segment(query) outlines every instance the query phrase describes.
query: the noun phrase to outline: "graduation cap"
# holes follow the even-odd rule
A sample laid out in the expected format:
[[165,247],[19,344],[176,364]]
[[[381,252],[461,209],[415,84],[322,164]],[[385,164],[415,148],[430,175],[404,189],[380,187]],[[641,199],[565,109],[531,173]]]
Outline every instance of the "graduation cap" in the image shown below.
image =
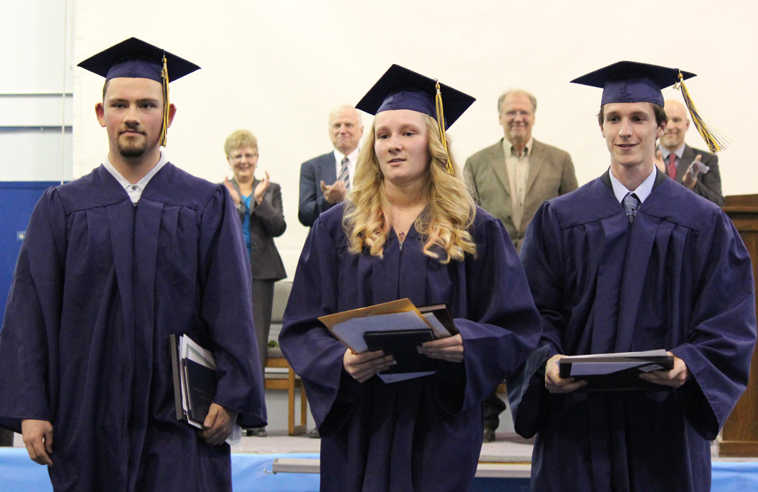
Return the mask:
[[163,109],[163,126],[160,139],[161,145],[165,146],[169,109],[168,84],[200,68],[195,64],[155,46],[133,37],[114,45],[101,52],[94,55],[78,64],[81,67],[103,77],[107,80],[123,77],[134,78],[146,78],[162,83],[164,102]]
[[601,105],[612,103],[649,102],[663,107],[664,99],[661,90],[669,86],[676,84],[681,91],[682,95],[696,128],[710,148],[713,153],[726,148],[720,139],[708,129],[702,118],[697,111],[683,80],[693,78],[696,74],[672,68],[649,64],[629,61],[620,61],[572,80],[571,82],[603,89]]
[[[374,115],[387,110],[407,109],[426,114],[436,119],[444,149],[448,152],[446,136],[445,132],[466,110],[475,101],[473,97],[425,76],[398,65],[394,63],[355,106],[357,108]],[[454,174],[453,166],[448,157],[447,168],[448,173]]]

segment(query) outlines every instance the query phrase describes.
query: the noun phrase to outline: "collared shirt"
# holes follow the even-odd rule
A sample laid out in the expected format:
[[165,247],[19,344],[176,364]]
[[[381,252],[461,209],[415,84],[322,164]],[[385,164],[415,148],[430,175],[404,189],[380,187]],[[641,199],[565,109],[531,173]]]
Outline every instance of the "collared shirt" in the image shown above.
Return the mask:
[[151,170],[136,183],[131,183],[119,173],[116,169],[110,162],[107,157],[104,161],[104,167],[125,190],[133,204],[135,204],[139,201],[144,190],[147,185],[152,178],[168,161],[165,155],[165,150],[161,149],[159,161]]
[[[352,152],[347,155],[349,162],[348,160],[349,181],[352,189],[352,187],[355,168],[359,152],[359,148],[358,147]],[[335,158],[336,171],[335,176],[339,177],[341,168],[341,164],[343,159],[346,155],[335,149],[333,153]]]
[[629,193],[634,193],[640,201],[640,203],[644,203],[645,199],[650,195],[655,182],[657,171],[656,166],[653,166],[653,170],[645,180],[634,190],[628,190],[618,179],[614,177],[613,173],[609,171],[609,174],[614,195],[620,204],[621,204],[625,196]]
[[517,154],[512,144],[504,137],[503,144],[506,170],[508,176],[512,202],[512,220],[517,230],[520,230],[528,181],[530,163],[529,159],[533,148],[533,137],[528,141],[521,155]]
[[[668,157],[671,152],[663,146],[659,146],[664,162],[665,164],[668,160]],[[685,144],[683,143],[680,147],[673,151],[677,158],[677,161],[681,159],[684,151]]]

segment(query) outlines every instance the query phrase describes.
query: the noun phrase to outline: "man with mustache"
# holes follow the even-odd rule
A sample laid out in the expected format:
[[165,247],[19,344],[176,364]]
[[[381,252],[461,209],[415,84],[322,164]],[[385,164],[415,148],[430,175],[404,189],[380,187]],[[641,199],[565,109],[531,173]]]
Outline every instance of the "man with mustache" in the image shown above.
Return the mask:
[[[464,169],[464,179],[475,202],[503,223],[515,248],[519,250],[528,225],[538,208],[544,201],[577,189],[577,181],[570,154],[560,149],[532,138],[537,102],[536,97],[520,88],[504,92],[498,99],[499,121],[504,131],[504,139],[476,153],[467,159]],[[499,424],[499,414],[507,407],[494,392],[483,402],[484,420],[484,442],[495,441],[495,431]]]
[[[685,136],[691,124],[685,106],[676,100],[665,100],[664,109],[668,120],[663,134],[660,140],[660,151],[666,174],[701,196],[722,207],[724,203],[717,155],[690,146],[685,143]],[[696,161],[702,163],[707,170],[700,171],[701,166],[692,163]]]
[[[253,328],[250,276],[237,214],[226,189],[190,175],[167,161],[164,138],[177,110],[168,100],[168,83],[198,69],[196,65],[132,37],[80,63],[82,67],[106,78],[101,101],[94,106],[97,118],[108,134],[109,152],[102,165],[78,180],[48,189],[35,207],[20,253],[0,335],[0,425],[20,431],[31,460],[47,466],[55,492],[231,490],[230,448],[225,442],[236,422],[248,427],[265,425],[261,371]],[[217,387],[201,430],[176,419],[169,335],[186,334],[215,354]]]

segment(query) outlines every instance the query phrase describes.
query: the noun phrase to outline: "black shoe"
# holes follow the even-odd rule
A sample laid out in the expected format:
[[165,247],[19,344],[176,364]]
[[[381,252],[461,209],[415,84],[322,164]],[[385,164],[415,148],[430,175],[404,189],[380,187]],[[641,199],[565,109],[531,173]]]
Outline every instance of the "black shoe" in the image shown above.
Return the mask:
[[262,437],[266,437],[267,435],[266,428],[264,427],[257,427],[253,428],[249,428],[245,430],[246,436]]
[[316,439],[320,438],[320,434],[319,433],[318,428],[314,428],[307,433],[307,437]]
[[496,439],[495,429],[494,429],[490,427],[485,427],[483,433],[483,441],[486,442],[494,442]]

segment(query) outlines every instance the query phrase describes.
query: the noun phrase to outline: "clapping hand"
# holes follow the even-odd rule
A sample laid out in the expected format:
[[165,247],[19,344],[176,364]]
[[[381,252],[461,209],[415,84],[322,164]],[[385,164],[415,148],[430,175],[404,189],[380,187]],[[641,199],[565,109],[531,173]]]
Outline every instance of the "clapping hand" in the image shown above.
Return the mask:
[[254,191],[254,198],[257,204],[260,204],[263,200],[264,195],[270,183],[270,177],[268,172],[266,170],[264,179],[259,182]]
[[240,194],[236,190],[232,183],[229,179],[225,177],[224,180],[224,184],[228,191],[231,197],[234,202],[236,207],[239,207],[241,200]]

